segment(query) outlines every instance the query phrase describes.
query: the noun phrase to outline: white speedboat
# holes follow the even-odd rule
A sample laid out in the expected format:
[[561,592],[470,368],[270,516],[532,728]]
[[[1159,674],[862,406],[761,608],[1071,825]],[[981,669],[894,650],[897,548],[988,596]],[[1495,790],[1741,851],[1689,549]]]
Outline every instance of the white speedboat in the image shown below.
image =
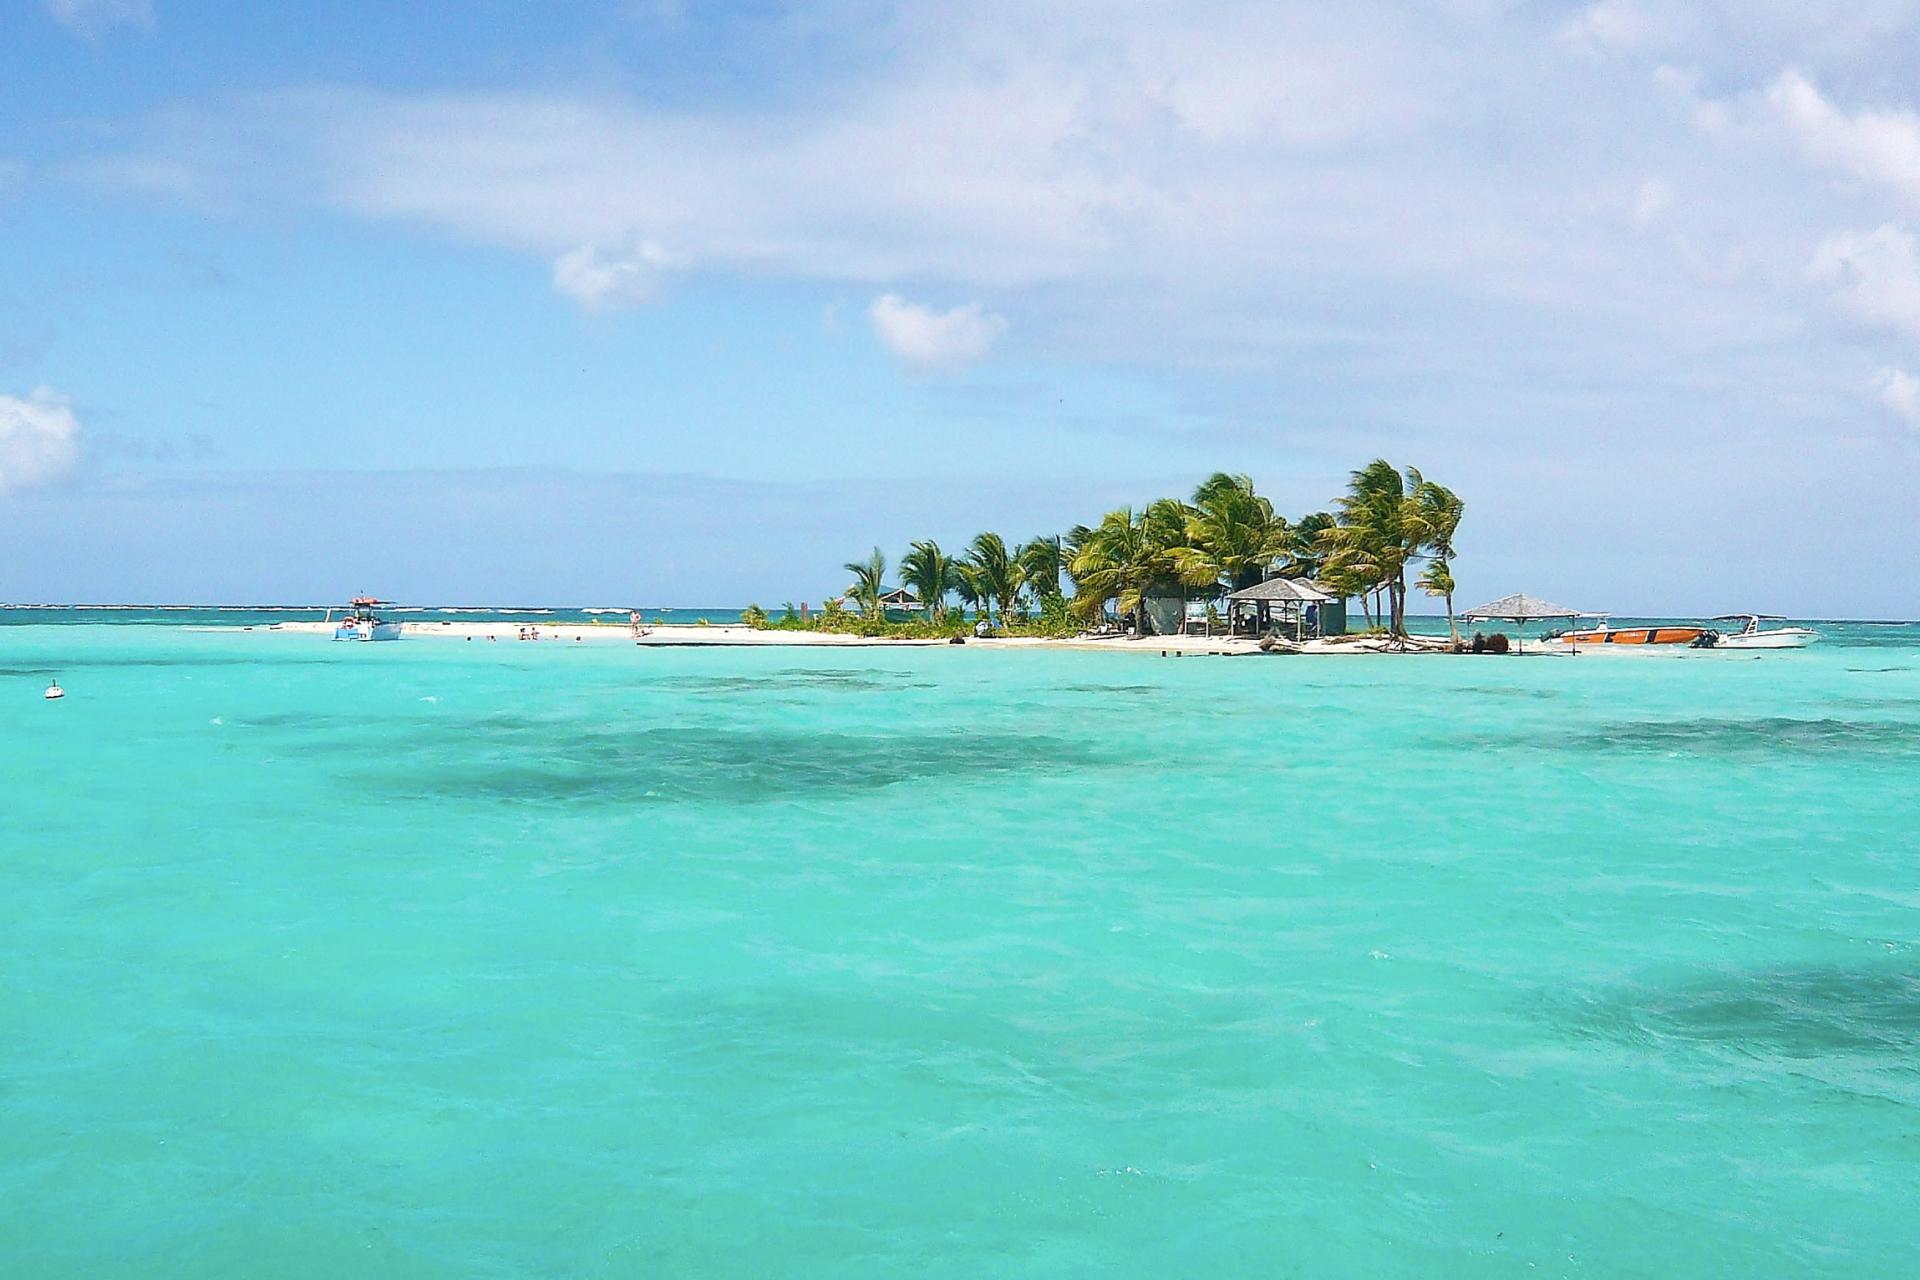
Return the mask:
[[401,639],[403,623],[382,618],[374,611],[380,606],[393,603],[369,597],[356,597],[351,602],[345,616],[337,625],[333,635],[334,641],[388,641]]
[[1777,616],[1742,614],[1719,616],[1714,621],[1743,623],[1741,629],[1733,632],[1707,631],[1697,645],[1703,648],[1748,650],[1803,648],[1817,641],[1820,634],[1810,628],[1789,626],[1762,629],[1761,621],[1778,621]]

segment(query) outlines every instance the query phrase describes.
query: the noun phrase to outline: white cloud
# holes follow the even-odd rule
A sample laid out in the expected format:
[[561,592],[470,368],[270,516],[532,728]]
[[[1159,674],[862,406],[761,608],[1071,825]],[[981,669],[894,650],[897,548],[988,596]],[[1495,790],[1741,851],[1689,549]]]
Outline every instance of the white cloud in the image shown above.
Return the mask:
[[1807,269],[1810,278],[1833,287],[1836,299],[1859,319],[1920,338],[1920,245],[1906,226],[1889,223],[1869,233],[1846,233],[1829,237],[1820,245]]
[[0,394],[0,494],[22,491],[53,483],[71,471],[78,459],[80,426],[68,399],[43,385],[25,398]]
[[128,27],[144,30],[153,30],[155,23],[151,0],[44,0],[46,9],[61,25],[87,40],[97,40],[115,28]]
[[558,291],[589,308],[643,304],[657,298],[663,274],[685,264],[652,240],[639,240],[612,249],[592,244],[579,246],[557,257],[553,269],[553,285]]
[[977,302],[942,311],[908,301],[890,292],[875,299],[868,312],[877,338],[908,366],[924,371],[957,368],[983,359],[1007,328],[1004,318],[984,311]]
[[1920,379],[1902,369],[1888,368],[1881,371],[1877,380],[1879,401],[1903,419],[1911,428],[1920,429]]
[[1837,108],[1800,72],[1789,70],[1776,77],[1767,91],[1767,101],[1805,153],[1814,162],[1890,188],[1911,204],[1920,205],[1920,116],[1907,109],[1863,110],[1849,116]]
[[1595,57],[1626,52],[1654,42],[1668,33],[1667,24],[1630,0],[1599,0],[1584,8],[1561,27],[1561,38],[1579,51]]
[[[213,213],[309,206],[522,252],[549,266],[555,288],[590,307],[644,302],[686,261],[712,276],[852,287],[857,298],[924,288],[1019,308],[1022,347],[1045,359],[1264,370],[1304,349],[1337,354],[1356,379],[1423,379],[1447,365],[1539,388],[1537,335],[1553,334],[1569,381],[1632,389],[1650,364],[1688,363],[1696,377],[1754,389],[1753,367],[1835,402],[1858,395],[1838,363],[1813,354],[1809,323],[1828,314],[1806,287],[1807,250],[1841,226],[1880,224],[1900,209],[1835,209],[1856,194],[1806,180],[1781,154],[1786,139],[1821,157],[1855,153],[1857,136],[1900,135],[1906,115],[1844,116],[1811,87],[1894,81],[1875,60],[1889,21],[1776,4],[1605,2],[1585,8],[1574,26],[1608,55],[1594,58],[1535,8],[1481,0],[1351,4],[1021,0],[824,4],[804,35],[843,56],[768,62],[779,83],[743,98],[658,100],[583,89],[404,92],[323,86],[172,106],[109,133],[112,144],[63,172]],[[1462,314],[1494,318],[1531,338],[1498,354],[1465,338]],[[1390,342],[1424,347],[1413,360],[1379,355]]]

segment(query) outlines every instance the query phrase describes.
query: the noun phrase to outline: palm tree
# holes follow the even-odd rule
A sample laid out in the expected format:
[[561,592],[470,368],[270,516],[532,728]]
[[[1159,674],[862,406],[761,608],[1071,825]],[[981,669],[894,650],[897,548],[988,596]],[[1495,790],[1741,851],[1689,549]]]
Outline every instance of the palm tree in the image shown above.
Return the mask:
[[[1093,536],[1093,529],[1083,524],[1075,524],[1061,536],[1062,567],[1068,583],[1072,586],[1076,601],[1083,589],[1082,584],[1074,566],[1076,560]],[[1067,601],[1068,613],[1074,613],[1074,600]]]
[[[1405,568],[1424,541],[1418,513],[1408,498],[1402,473],[1384,460],[1377,460],[1351,473],[1347,493],[1336,501],[1336,525],[1322,535],[1321,545],[1326,549],[1325,568],[1344,589],[1359,586],[1364,611],[1367,592],[1387,591],[1390,616],[1383,618],[1393,636],[1404,639]],[[1377,611],[1367,610],[1370,626]]]
[[1171,548],[1168,555],[1175,574],[1183,585],[1193,587],[1222,587],[1231,592],[1257,583],[1290,548],[1289,525],[1268,500],[1258,495],[1249,476],[1217,473],[1198,486],[1184,522],[1184,545]]
[[955,590],[960,600],[963,618],[967,609],[972,609],[977,617],[983,616],[986,598],[983,594],[979,577],[973,567],[964,560],[955,560]]
[[1130,507],[1109,512],[1097,527],[1085,532],[1068,567],[1078,590],[1070,608],[1085,621],[1097,619],[1111,600],[1122,614],[1131,616],[1137,633],[1147,634],[1145,601],[1152,587],[1165,581],[1169,570],[1167,538],[1171,513],[1164,508],[1156,514],[1152,506],[1137,515]]
[[1286,557],[1280,571],[1281,575],[1290,578],[1319,579],[1325,556],[1320,545],[1321,535],[1337,523],[1332,513],[1322,511],[1311,513],[1294,522],[1289,530]]
[[909,551],[902,559],[899,567],[902,584],[912,588],[926,607],[930,622],[944,617],[947,611],[946,596],[958,586],[958,562],[945,554],[934,540],[911,542]]
[[1347,533],[1336,527],[1323,531],[1319,543],[1321,564],[1317,579],[1324,587],[1342,598],[1358,597],[1369,631],[1375,624],[1373,597],[1380,584],[1378,565],[1364,547],[1357,533]]
[[883,552],[876,546],[867,560],[858,562],[848,562],[843,567],[855,576],[846,594],[860,603],[864,615],[871,618],[880,616],[880,598],[886,591],[884,581],[887,565]]
[[974,537],[965,559],[975,588],[984,604],[991,609],[995,606],[1003,624],[1023,581],[1020,569],[1000,535],[986,531]]
[[1060,582],[1066,564],[1066,553],[1062,537],[1058,535],[1041,535],[1021,545],[1015,553],[1015,560],[1025,584],[1033,593],[1038,604],[1044,608],[1048,603],[1063,598]]
[[1425,531],[1425,551],[1432,557],[1418,583],[1428,594],[1444,598],[1451,636],[1455,641],[1459,639],[1453,604],[1454,580],[1450,570],[1450,563],[1455,554],[1454,538],[1464,511],[1464,502],[1448,488],[1427,480],[1415,469],[1409,467],[1408,474],[1413,483],[1413,498]]
[[1436,556],[1427,563],[1416,584],[1429,596],[1445,598],[1451,638],[1457,643],[1460,635],[1454,618],[1452,598],[1456,586],[1447,561]]

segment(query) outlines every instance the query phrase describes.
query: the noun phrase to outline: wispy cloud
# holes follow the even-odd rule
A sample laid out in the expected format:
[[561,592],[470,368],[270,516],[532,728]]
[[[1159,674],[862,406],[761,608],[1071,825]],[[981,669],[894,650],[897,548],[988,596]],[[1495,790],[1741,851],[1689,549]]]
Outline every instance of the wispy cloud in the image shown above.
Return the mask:
[[1837,108],[1800,72],[1788,70],[1773,81],[1766,97],[1811,161],[1887,187],[1913,206],[1920,206],[1920,115],[1906,108],[1860,110],[1849,114]]
[[1585,6],[1563,24],[1559,35],[1567,44],[1587,55],[1601,57],[1639,50],[1673,35],[1680,21],[1678,13],[1671,9],[1651,9],[1633,0],[1598,0]]
[[[1781,6],[1601,0],[1560,24],[1479,0],[1345,6],[1074,0],[824,8],[811,30],[881,15],[889,52],[830,83],[745,102],[670,105],[604,91],[401,92],[333,85],[176,106],[129,125],[118,153],[93,155],[69,172],[209,210],[304,204],[512,249],[551,264],[554,288],[589,307],[648,301],[684,262],[712,275],[847,284],[897,301],[871,320],[903,360],[939,345],[920,296],[971,298],[980,315],[947,324],[949,346],[991,348],[997,315],[1018,314],[1022,347],[1048,359],[1268,369],[1279,352],[1309,353],[1314,369],[1424,388],[1445,368],[1507,389],[1493,398],[1515,403],[1557,379],[1569,394],[1642,386],[1669,368],[1759,398],[1762,384],[1871,408],[1824,298],[1884,324],[1902,316],[1898,285],[1868,286],[1869,273],[1899,274],[1884,245],[1842,243],[1848,228],[1898,222],[1920,198],[1920,125],[1909,106],[1836,107],[1915,7],[1897,0],[1837,15]],[[1849,189],[1805,181],[1806,168],[1847,178]]]
[[1846,233],[1830,237],[1820,245],[1808,269],[1811,277],[1834,288],[1837,300],[1856,317],[1871,324],[1887,326],[1920,340],[1920,248],[1912,232],[1902,225],[1888,224],[1868,233]]
[[1920,378],[1902,369],[1888,368],[1882,370],[1877,379],[1879,401],[1912,427],[1920,431]]
[[151,0],[44,0],[45,7],[51,16],[70,31],[86,40],[98,40],[117,28],[131,28],[151,31],[156,24]]
[[874,299],[868,312],[875,333],[883,345],[910,367],[922,371],[947,370],[974,363],[985,357],[1007,329],[1005,318],[985,311],[977,302],[942,310],[910,302],[891,292]]
[[68,398],[43,385],[25,397],[0,394],[0,495],[41,487],[59,481],[72,471],[79,457],[80,424]]
[[582,245],[560,255],[553,265],[554,288],[587,308],[642,304],[656,299],[664,275],[685,263],[653,240],[641,240],[618,246]]

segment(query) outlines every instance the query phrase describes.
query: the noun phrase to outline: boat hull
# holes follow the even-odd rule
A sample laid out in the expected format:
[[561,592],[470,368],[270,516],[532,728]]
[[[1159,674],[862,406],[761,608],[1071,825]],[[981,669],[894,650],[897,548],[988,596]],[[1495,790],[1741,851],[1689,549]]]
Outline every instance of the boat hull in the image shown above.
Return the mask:
[[1804,648],[1813,643],[1819,638],[1817,632],[1801,629],[1782,629],[1748,634],[1721,636],[1712,647],[1718,649],[1745,650],[1775,650]]
[[1640,628],[1629,628],[1594,630],[1566,633],[1556,638],[1557,642],[1567,644],[1647,646],[1656,645],[1689,645],[1700,639],[1706,629],[1697,627],[1662,627]]
[[333,637],[334,641],[393,641],[401,638],[401,622],[355,622],[342,624],[336,628]]

